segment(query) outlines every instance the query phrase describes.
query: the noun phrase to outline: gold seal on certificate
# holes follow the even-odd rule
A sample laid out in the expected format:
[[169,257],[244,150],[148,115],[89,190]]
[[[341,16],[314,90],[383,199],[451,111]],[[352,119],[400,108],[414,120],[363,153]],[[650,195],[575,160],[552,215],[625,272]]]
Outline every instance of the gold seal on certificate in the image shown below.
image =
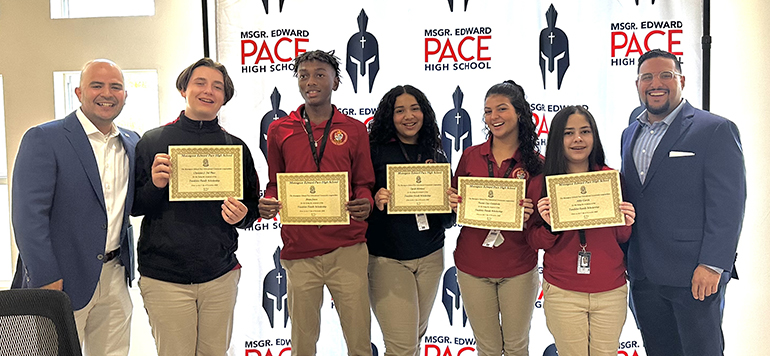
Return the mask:
[[443,164],[390,164],[386,165],[387,179],[387,189],[392,193],[388,207],[388,214],[437,213],[450,213],[451,209],[446,191],[450,185],[451,173],[451,165]]
[[548,176],[546,178],[547,193],[550,198],[551,212],[551,223],[552,231],[559,231],[625,225],[625,215],[619,210],[622,197],[619,172],[614,169],[594,172]]
[[277,173],[277,180],[278,200],[282,202],[281,223],[285,225],[350,225],[350,217],[345,207],[345,203],[349,200],[348,185],[348,172],[308,172],[306,173]]
[[525,198],[526,180],[520,179],[473,177],[458,177],[458,195],[462,197],[462,203],[458,205],[457,214],[457,223],[466,226],[487,229],[521,231],[523,227],[524,209],[518,203]]
[[223,200],[228,197],[233,197],[237,199],[243,199],[243,186],[242,145],[231,145],[211,146],[197,145],[195,146],[169,146],[169,155],[171,156],[172,172],[169,183],[169,201],[178,201]]

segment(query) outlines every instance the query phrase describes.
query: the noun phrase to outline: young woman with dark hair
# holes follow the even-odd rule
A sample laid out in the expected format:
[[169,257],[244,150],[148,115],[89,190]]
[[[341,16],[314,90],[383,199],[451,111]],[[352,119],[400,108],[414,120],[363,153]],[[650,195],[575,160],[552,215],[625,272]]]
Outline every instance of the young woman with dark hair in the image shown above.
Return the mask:
[[[385,355],[418,356],[420,342],[427,329],[428,321],[443,270],[443,255],[444,229],[453,225],[454,214],[387,214],[387,208],[392,193],[386,189],[387,180],[386,169],[388,164],[427,163],[443,163],[447,161],[442,149],[434,111],[424,94],[415,87],[409,85],[398,86],[390,90],[382,99],[370,124],[370,144],[372,160],[376,181],[373,191],[376,208],[372,211],[366,236],[370,255],[368,270],[371,307],[381,327],[386,348]],[[427,229],[418,228],[418,223],[421,219],[429,224]]]
[[[635,217],[635,211],[632,203],[622,202],[619,209],[625,216],[625,226],[551,232],[550,198],[546,197],[543,178],[538,183],[542,197],[537,204],[538,212],[533,215],[526,233],[527,240],[532,248],[545,250],[543,266],[544,311],[547,325],[555,340],[560,356],[604,356],[617,355],[619,337],[625,321],[628,289],[626,285],[624,255],[619,245],[628,240]],[[605,157],[594,117],[581,106],[570,106],[559,111],[552,120],[547,144],[543,177],[554,175],[604,170],[611,170],[605,164]],[[578,257],[590,253],[589,266],[578,271]]]
[[[536,266],[538,253],[527,244],[522,231],[501,231],[505,242],[494,248],[485,247],[481,245],[493,231],[465,226],[461,230],[454,255],[458,280],[466,312],[476,339],[478,356],[505,356],[528,355],[529,329],[539,281]],[[450,196],[451,205],[454,209],[463,201],[456,191],[458,177],[466,176],[526,179],[529,187],[530,182],[540,180],[542,161],[537,149],[537,136],[529,104],[526,100],[523,88],[511,80],[491,86],[485,97],[484,119],[488,132],[488,141],[465,150],[457,167]],[[524,222],[533,212],[533,199],[539,198],[540,191],[527,190],[527,198],[519,203],[524,207]]]

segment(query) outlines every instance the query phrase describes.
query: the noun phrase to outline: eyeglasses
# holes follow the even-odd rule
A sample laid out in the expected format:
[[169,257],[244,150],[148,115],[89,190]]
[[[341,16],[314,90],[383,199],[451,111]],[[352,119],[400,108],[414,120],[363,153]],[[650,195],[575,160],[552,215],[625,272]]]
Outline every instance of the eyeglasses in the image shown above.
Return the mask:
[[[676,76],[680,76],[683,74],[672,71],[664,71],[657,74],[658,79],[662,82],[668,82],[672,80]],[[643,73],[638,75],[638,80],[644,83],[648,83],[652,82],[655,76],[653,73]]]

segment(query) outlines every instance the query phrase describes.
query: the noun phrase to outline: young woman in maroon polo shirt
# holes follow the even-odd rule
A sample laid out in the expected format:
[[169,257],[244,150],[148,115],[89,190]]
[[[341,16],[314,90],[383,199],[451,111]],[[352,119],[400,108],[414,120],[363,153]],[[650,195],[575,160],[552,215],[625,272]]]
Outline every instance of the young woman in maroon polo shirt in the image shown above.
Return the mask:
[[[543,197],[537,202],[537,211],[530,220],[530,225],[526,232],[527,240],[533,248],[545,250],[543,268],[544,311],[547,325],[555,340],[560,356],[616,356],[620,334],[626,318],[627,292],[624,257],[620,244],[628,241],[636,211],[631,203],[625,202],[620,203],[620,210],[625,216],[625,226],[551,232],[551,220],[550,201],[545,192],[543,178],[537,184]],[[552,120],[547,144],[543,176],[604,170],[611,170],[605,164],[605,158],[594,117],[582,106],[570,106],[559,111]],[[579,258],[586,263],[578,265]]]
[[[454,254],[458,281],[466,312],[476,339],[478,355],[510,356],[528,355],[529,328],[539,281],[536,268],[537,252],[527,244],[523,231],[502,231],[503,243],[493,248],[481,246],[492,230],[475,228],[465,226],[460,232]],[[543,161],[537,150],[537,135],[529,104],[526,100],[523,88],[511,80],[492,86],[485,95],[484,122],[488,131],[488,141],[465,150],[457,167],[449,197],[453,209],[462,203],[462,197],[457,195],[457,178],[461,176],[520,178],[527,180],[527,186],[534,180],[539,180]],[[533,212],[533,199],[539,198],[539,190],[527,194],[527,198],[519,203],[525,207],[525,222]]]

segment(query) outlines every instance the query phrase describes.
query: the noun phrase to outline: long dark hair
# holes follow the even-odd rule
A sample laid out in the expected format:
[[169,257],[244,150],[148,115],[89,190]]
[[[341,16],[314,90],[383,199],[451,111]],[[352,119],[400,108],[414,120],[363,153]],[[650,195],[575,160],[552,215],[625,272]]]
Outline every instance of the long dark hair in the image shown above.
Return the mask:
[[543,171],[544,176],[566,174],[568,167],[567,159],[564,153],[564,132],[569,117],[574,114],[579,114],[584,116],[587,120],[591,128],[593,139],[593,146],[588,158],[589,164],[589,169],[596,167],[603,167],[605,164],[605,156],[595,120],[591,113],[582,106],[569,106],[560,110],[553,118],[551,122],[546,149],[546,156]]
[[518,130],[519,150],[526,170],[532,175],[539,174],[543,166],[543,162],[540,158],[538,142],[538,138],[529,103],[525,100],[525,93],[523,88],[512,80],[507,80],[502,83],[493,85],[487,92],[485,96],[485,100],[492,95],[500,95],[504,96],[508,99],[518,115]]
[[397,133],[393,120],[395,103],[397,98],[401,95],[406,94],[412,95],[416,100],[423,114],[423,123],[418,135],[418,146],[423,149],[428,148],[430,152],[437,153],[442,152],[440,136],[435,113],[430,103],[424,93],[418,89],[410,85],[398,85],[386,93],[380,101],[373,118],[369,124],[369,128],[370,132],[369,137],[371,146],[383,145],[395,139],[398,140]]

